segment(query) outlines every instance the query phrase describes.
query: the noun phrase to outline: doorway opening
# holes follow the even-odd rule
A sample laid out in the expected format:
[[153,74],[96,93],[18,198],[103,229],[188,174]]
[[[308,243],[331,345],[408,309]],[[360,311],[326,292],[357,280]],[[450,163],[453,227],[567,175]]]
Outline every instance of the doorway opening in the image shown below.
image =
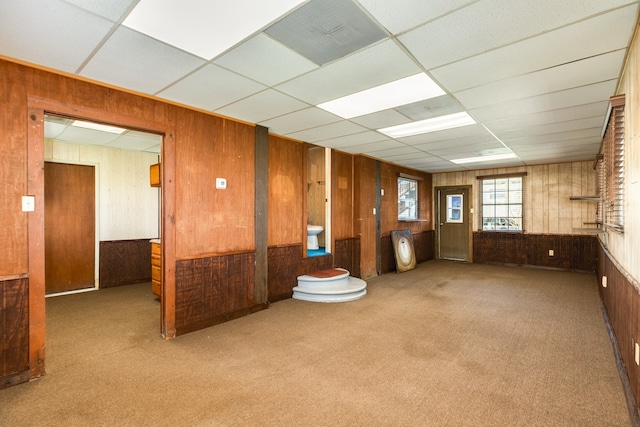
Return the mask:
[[45,204],[45,287],[47,297],[143,282],[150,276],[150,239],[161,239],[160,188],[150,186],[149,167],[159,162],[162,140],[160,135],[112,126],[106,126],[87,121],[47,114],[44,117]]

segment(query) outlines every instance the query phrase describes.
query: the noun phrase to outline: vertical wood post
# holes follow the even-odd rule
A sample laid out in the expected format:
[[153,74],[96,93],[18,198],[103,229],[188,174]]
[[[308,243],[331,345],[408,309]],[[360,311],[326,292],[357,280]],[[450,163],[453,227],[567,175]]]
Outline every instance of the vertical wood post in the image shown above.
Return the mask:
[[255,271],[254,292],[255,304],[264,304],[268,302],[268,240],[268,218],[267,214],[268,202],[268,143],[269,141],[268,128],[257,125],[255,131]]

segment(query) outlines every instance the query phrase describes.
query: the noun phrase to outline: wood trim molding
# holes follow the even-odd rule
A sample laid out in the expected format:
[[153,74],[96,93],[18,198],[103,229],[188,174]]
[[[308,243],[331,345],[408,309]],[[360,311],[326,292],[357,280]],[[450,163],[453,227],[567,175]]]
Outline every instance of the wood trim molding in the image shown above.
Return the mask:
[[476,176],[476,179],[480,180],[485,179],[507,178],[514,177],[523,177],[528,175],[528,173],[526,172],[513,172],[515,173],[500,174],[488,175],[484,175]]

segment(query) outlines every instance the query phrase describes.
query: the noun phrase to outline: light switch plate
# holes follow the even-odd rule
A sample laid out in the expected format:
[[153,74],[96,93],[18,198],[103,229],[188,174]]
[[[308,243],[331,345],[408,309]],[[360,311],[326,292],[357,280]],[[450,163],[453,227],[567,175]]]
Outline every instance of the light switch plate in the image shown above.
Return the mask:
[[34,212],[35,210],[35,196],[22,196],[22,211],[25,212]]
[[227,180],[224,178],[216,178],[216,189],[226,189],[227,187]]

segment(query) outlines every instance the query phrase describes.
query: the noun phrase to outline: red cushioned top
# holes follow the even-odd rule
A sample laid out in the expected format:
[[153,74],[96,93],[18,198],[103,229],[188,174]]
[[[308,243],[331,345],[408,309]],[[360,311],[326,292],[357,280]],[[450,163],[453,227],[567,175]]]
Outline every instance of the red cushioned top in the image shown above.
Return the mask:
[[306,274],[309,276],[319,278],[325,278],[332,277],[345,274],[346,272],[347,271],[336,269],[326,269],[328,270],[324,270],[312,273]]

